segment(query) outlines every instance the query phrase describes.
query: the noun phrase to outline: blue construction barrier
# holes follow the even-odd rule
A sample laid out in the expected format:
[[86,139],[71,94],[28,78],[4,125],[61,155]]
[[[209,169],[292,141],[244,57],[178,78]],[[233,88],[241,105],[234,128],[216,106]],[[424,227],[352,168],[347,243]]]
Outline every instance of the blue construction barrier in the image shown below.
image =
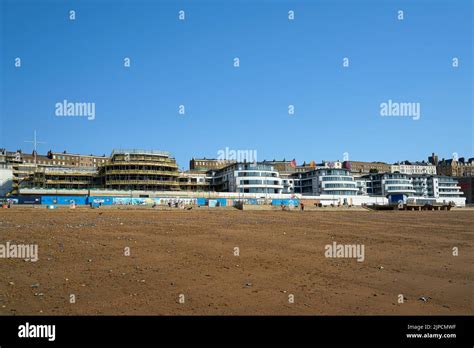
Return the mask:
[[197,198],[197,205],[200,206],[218,207],[219,206],[227,206],[227,199],[225,198]]
[[202,206],[206,205],[206,198],[197,198],[197,202],[198,206]]
[[18,204],[41,204],[41,196],[20,196],[16,199],[18,199]]
[[87,201],[87,196],[41,196],[41,204],[46,205],[51,205],[55,204],[60,205],[68,205],[72,203],[73,202],[78,205],[85,205]]
[[114,197],[104,196],[88,196],[85,204],[89,204],[106,205],[110,205],[114,204]]
[[299,204],[299,200],[297,199],[272,199],[272,205],[276,205],[279,206],[283,205],[288,206],[298,206]]
[[[55,205],[68,205],[73,202],[77,205],[138,205],[166,205],[169,203],[174,204],[180,202],[187,204],[196,204],[199,206],[206,206],[213,207],[226,206],[234,203],[237,201],[242,201],[246,204],[258,205],[263,204],[268,200],[261,198],[260,199],[254,198],[233,199],[221,198],[179,198],[175,197],[147,198],[140,198],[108,196],[72,196],[50,195],[44,196],[21,196],[17,197],[19,204],[32,204]],[[299,200],[297,199],[271,199],[271,205],[299,206]]]

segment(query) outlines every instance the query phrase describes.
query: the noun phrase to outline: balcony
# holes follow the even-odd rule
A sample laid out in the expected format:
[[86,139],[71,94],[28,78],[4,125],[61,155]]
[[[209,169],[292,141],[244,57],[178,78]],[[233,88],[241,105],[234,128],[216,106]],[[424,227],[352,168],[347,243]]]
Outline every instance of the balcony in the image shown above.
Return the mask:
[[107,170],[105,173],[106,176],[111,175],[142,175],[147,174],[156,175],[175,176],[179,176],[179,173],[176,171],[170,171],[152,170],[130,169],[122,169],[120,170]]
[[125,186],[134,185],[159,185],[164,186],[166,185],[179,186],[179,183],[176,181],[153,180],[152,180],[106,180],[106,186],[115,185],[121,185]]

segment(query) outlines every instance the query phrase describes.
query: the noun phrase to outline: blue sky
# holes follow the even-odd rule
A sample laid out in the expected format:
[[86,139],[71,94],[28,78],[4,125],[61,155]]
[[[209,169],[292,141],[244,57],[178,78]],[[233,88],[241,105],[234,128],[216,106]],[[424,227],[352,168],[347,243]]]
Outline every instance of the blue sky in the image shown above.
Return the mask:
[[[352,160],[382,161],[423,160],[433,151],[449,159],[454,151],[460,156],[473,157],[473,110],[472,1],[433,0],[287,1],[254,0],[130,1],[46,1],[0,0],[0,147],[32,151],[32,145],[23,141],[32,139],[34,128],[45,143],[39,146],[40,154],[50,150],[89,154],[109,154],[113,148],[138,148],[170,151],[185,168],[192,157],[215,157],[220,149],[257,150],[258,159],[294,159],[298,162],[342,159],[345,151]],[[390,100],[401,102],[419,102],[422,116],[416,121],[408,117],[380,117],[380,103]],[[96,119],[55,116],[55,104],[64,100],[75,102],[95,102]],[[124,57],[131,57],[131,68],[123,67]],[[76,10],[76,21],[69,21],[69,10]],[[240,68],[233,68],[233,57],[240,57]],[[452,68],[452,57],[459,57],[459,68]],[[178,12],[186,11],[186,21],[178,21]],[[289,9],[295,10],[295,21],[288,21]],[[350,67],[342,68],[343,57],[350,58]],[[397,20],[397,10],[404,10],[404,21]],[[179,104],[185,105],[186,115],[178,114]],[[22,59],[21,69],[14,66],[16,56]],[[295,105],[295,115],[288,115],[289,104]]]

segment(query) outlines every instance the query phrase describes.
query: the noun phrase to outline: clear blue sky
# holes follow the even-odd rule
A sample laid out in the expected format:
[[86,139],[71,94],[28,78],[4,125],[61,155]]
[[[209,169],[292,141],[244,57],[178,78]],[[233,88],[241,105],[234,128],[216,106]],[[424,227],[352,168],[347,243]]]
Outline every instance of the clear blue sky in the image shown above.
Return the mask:
[[[433,151],[449,159],[454,152],[467,157],[473,157],[473,8],[471,0],[464,0],[278,1],[262,0],[118,1],[0,0],[0,147],[32,151],[32,145],[23,141],[32,139],[34,128],[45,143],[39,146],[40,154],[50,150],[89,154],[109,154],[113,148],[140,148],[170,151],[185,168],[192,157],[216,157],[219,149],[257,150],[259,159],[332,160],[341,159],[346,151],[350,159],[371,161],[424,160]],[[388,100],[421,103],[421,118],[417,122],[409,118],[379,116],[380,103]],[[79,117],[55,117],[55,104],[65,99],[75,102],[96,102],[96,118],[92,121]],[[178,21],[179,9],[186,10],[186,22]],[[342,68],[342,57],[350,57],[350,68]],[[71,22],[67,16],[70,9],[76,10],[76,20]],[[460,66],[455,70],[451,65],[453,56],[459,58]],[[130,69],[123,67],[123,57],[131,57]],[[240,57],[241,68],[233,68],[233,57]],[[295,11],[295,21],[288,21],[287,14],[290,9]],[[15,57],[22,58],[22,68],[14,68]],[[186,115],[177,114],[180,103],[186,106]],[[404,10],[405,20],[397,20],[398,9]],[[288,104],[295,105],[295,115],[288,115]]]

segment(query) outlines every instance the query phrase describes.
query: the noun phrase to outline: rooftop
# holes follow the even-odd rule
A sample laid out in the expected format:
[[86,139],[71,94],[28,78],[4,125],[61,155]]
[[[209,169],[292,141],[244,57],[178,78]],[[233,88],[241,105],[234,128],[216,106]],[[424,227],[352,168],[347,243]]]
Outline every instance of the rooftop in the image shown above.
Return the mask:
[[152,155],[164,157],[170,157],[170,153],[165,151],[156,150],[152,150],[132,149],[113,149],[112,154],[111,152],[111,157],[118,154],[133,154]]

